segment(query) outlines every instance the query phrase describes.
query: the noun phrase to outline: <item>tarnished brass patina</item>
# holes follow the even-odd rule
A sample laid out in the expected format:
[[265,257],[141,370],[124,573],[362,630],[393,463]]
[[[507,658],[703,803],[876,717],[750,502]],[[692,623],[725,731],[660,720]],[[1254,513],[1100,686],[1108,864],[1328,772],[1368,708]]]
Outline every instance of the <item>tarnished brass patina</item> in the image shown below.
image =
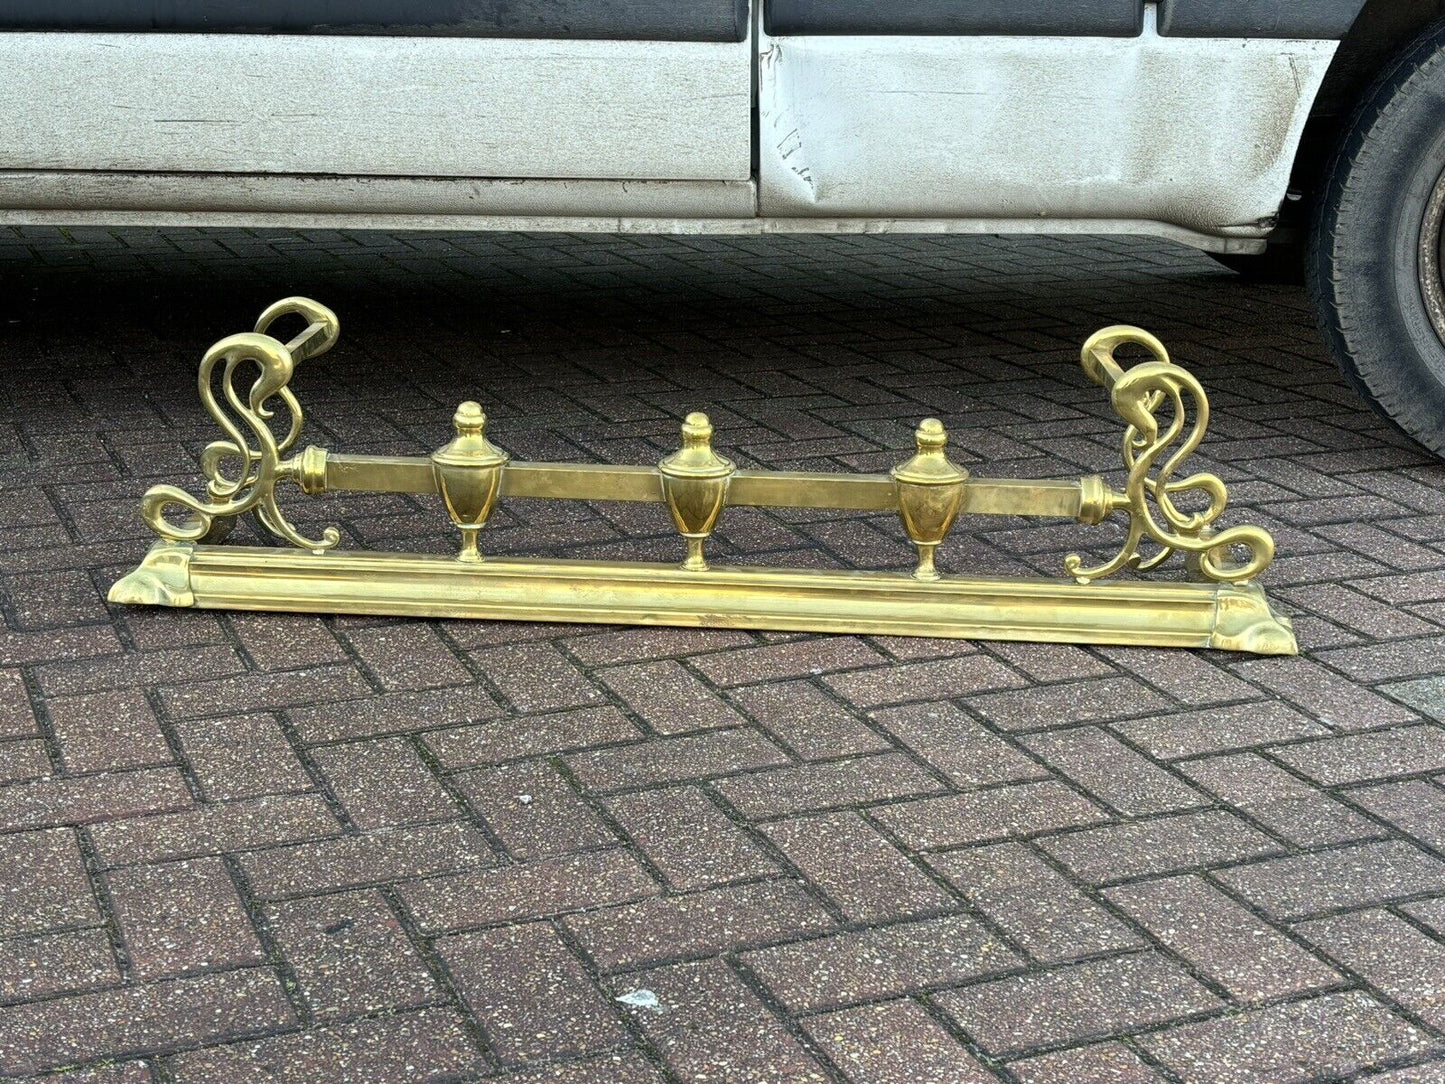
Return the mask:
[[[142,516],[160,538],[139,567],[112,587],[111,602],[211,608],[678,625],[1213,648],[1288,655],[1298,651],[1289,620],[1275,613],[1255,580],[1273,559],[1273,539],[1260,527],[1217,527],[1228,501],[1224,484],[1212,474],[1180,475],[1184,462],[1204,438],[1210,412],[1204,391],[1153,336],[1136,328],[1110,327],[1091,337],[1081,353],[1084,372],[1105,389],[1124,423],[1122,490],[1096,475],[1060,481],[977,479],[947,457],[944,425],[932,418],[918,425],[915,454],[886,475],[742,470],[712,449],[713,427],[704,414],[690,414],[682,425],[682,447],[653,467],[515,462],[487,439],[481,406],[463,402],[454,419],[456,438],[430,457],[343,455],[313,446],[295,452],[304,416],[288,385],[298,362],[323,354],[338,338],[336,316],[315,302],[293,297],[266,310],[254,333],[230,337],[206,352],[200,371],[201,400],[226,435],[202,453],[206,500],[171,486],[156,486],[142,498]],[[907,573],[708,566],[702,548],[729,506],[823,508],[897,514],[917,551],[917,567]],[[687,545],[682,565],[482,557],[476,538],[501,498],[661,502]],[[1091,567],[1077,554],[1063,562],[1071,580],[983,578],[942,574],[934,555],[961,515],[1064,517],[1095,526],[1117,513],[1129,517],[1124,543],[1113,559]],[[276,501],[276,486],[291,481],[306,495],[353,491],[440,495],[463,540],[457,557],[341,551],[336,527],[306,539],[287,522]],[[236,518],[248,513],[292,549],[220,545]],[[1184,555],[1189,580],[1100,582],[1126,570],[1151,571],[1176,551]],[[286,344],[266,333],[283,314],[305,318],[306,330]],[[1125,344],[1143,348],[1151,358],[1126,370],[1114,355]],[[279,402],[290,422],[279,439],[269,425]],[[258,369],[248,389],[236,381]]]

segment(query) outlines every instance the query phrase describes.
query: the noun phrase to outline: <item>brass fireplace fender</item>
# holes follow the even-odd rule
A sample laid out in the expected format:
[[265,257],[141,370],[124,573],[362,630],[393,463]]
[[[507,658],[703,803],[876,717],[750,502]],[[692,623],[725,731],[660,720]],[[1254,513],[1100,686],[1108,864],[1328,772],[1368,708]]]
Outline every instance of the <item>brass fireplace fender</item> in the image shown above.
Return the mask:
[[[1215,527],[1227,504],[1226,486],[1212,474],[1179,475],[1181,466],[1206,435],[1210,409],[1202,387],[1153,336],[1135,327],[1107,327],[1085,343],[1081,363],[1124,421],[1122,490],[1097,475],[1057,481],[975,478],[946,456],[947,435],[941,422],[926,418],[916,430],[914,455],[887,475],[741,470],[712,449],[713,428],[704,414],[692,413],[682,423],[682,446],[653,466],[515,462],[489,439],[481,406],[463,402],[454,416],[455,439],[428,457],[348,455],[313,446],[297,450],[305,415],[289,384],[297,364],[329,351],[340,334],[335,314],[313,301],[291,297],[266,310],[253,332],[224,339],[204,355],[198,380],[202,402],[226,435],[203,451],[204,500],[174,486],[155,486],[142,499],[142,517],[161,540],[110,592],[111,602],[201,608],[720,627],[1227,649],[1265,654],[1293,654],[1298,650],[1289,620],[1274,611],[1256,579],[1274,558],[1269,532],[1253,526]],[[705,545],[728,507],[823,508],[897,514],[918,553],[910,573],[712,566]],[[482,530],[501,498],[641,501],[666,505],[684,545],[680,564],[485,557]],[[1125,542],[1110,560],[1090,566],[1077,554],[1064,559],[1068,579],[983,578],[942,574],[933,558],[962,514],[1067,518],[1094,526],[1117,514],[1128,517]],[[289,523],[276,499],[283,482],[310,496],[346,491],[438,495],[462,538],[456,556],[344,551],[334,526],[309,539]],[[291,549],[223,544],[235,520],[247,513]],[[1152,571],[1173,553],[1183,553],[1190,581],[1105,581],[1126,569]],[[267,332],[283,316],[302,316],[306,329],[286,344]],[[1144,348],[1150,358],[1125,370],[1114,357],[1125,343]],[[271,426],[279,403],[290,422],[280,437]],[[253,367],[260,370],[247,389],[236,378]]]

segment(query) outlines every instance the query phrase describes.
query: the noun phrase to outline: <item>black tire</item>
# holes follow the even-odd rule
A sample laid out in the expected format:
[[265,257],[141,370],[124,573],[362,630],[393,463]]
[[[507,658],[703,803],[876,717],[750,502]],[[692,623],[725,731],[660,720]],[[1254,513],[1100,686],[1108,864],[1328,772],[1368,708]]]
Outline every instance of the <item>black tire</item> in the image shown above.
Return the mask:
[[1265,285],[1302,285],[1305,280],[1305,251],[1303,245],[1286,243],[1271,243],[1264,253],[1249,255],[1213,253],[1208,253],[1215,261],[1239,275],[1248,282]]
[[1377,410],[1418,443],[1438,455],[1445,456],[1445,292],[1438,279],[1442,241],[1437,220],[1426,237],[1430,208],[1439,210],[1445,197],[1445,22],[1432,27],[1388,66],[1365,97],[1330,163],[1313,227],[1305,268],[1326,340],[1347,379]]

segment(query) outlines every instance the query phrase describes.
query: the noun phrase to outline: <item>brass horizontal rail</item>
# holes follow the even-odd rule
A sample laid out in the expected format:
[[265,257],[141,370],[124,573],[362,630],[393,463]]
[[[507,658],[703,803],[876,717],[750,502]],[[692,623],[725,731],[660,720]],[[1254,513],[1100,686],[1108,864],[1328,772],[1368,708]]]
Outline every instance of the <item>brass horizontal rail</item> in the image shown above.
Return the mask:
[[[738,470],[731,476],[724,504],[729,507],[787,507],[884,512],[898,511],[897,483],[890,475]],[[665,503],[661,473],[656,467],[561,463],[510,462],[501,469],[500,497]],[[311,449],[313,472],[320,466],[325,475],[303,484],[307,492],[356,491],[428,495],[439,493],[436,475],[430,458],[342,454]],[[964,483],[966,514],[1027,516],[1077,519],[1086,514],[1086,488],[1095,483],[1102,490],[1103,482],[1096,477],[1077,480],[1027,480],[968,478]]]

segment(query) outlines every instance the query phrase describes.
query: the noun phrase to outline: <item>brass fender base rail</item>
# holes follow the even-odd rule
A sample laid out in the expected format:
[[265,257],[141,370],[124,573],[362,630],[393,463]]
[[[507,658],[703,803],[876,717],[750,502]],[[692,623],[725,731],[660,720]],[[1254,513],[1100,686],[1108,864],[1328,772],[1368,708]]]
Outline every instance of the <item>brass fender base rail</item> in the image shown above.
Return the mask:
[[1268,654],[1294,654],[1294,637],[1255,584],[1115,583],[1084,585],[1045,579],[992,579],[953,577],[926,583],[898,573],[734,567],[699,575],[673,564],[491,558],[472,566],[446,556],[363,552],[307,553],[303,551],[161,542],[111,591],[112,602],[219,609],[802,631],[1220,649]]
[[[1289,619],[1275,613],[1255,580],[1274,558],[1273,539],[1257,526],[1215,527],[1228,502],[1224,484],[1210,473],[1179,477],[1179,468],[1205,436],[1210,411],[1204,391],[1152,335],[1135,328],[1109,327],[1090,338],[1081,354],[1085,373],[1105,389],[1123,422],[1124,489],[1112,488],[1097,474],[1067,481],[976,479],[946,456],[947,433],[935,418],[919,423],[914,455],[885,475],[741,470],[714,451],[708,417],[690,413],[682,424],[682,446],[653,467],[515,462],[489,439],[481,406],[463,402],[453,418],[455,438],[429,457],[345,455],[314,446],[296,450],[305,419],[289,384],[297,363],[326,353],[340,336],[335,314],[312,300],[290,297],[265,311],[253,332],[229,337],[207,351],[198,374],[201,400],[225,436],[202,451],[205,499],[170,485],[155,486],[142,498],[142,518],[162,540],[109,593],[114,603],[222,609],[766,629],[1221,649],[1289,655],[1298,651]],[[823,508],[896,513],[918,554],[913,573],[709,566],[705,547],[727,507]],[[666,505],[683,544],[680,564],[485,557],[482,530],[503,498],[645,501]],[[942,574],[933,559],[960,515],[1062,517],[1096,525],[1116,513],[1127,517],[1126,539],[1114,558],[1092,567],[1073,554],[1062,563],[1070,579],[993,579]],[[305,495],[357,491],[439,495],[462,541],[455,556],[341,551],[336,527],[308,539],[288,522],[277,501],[277,483],[294,483]],[[1148,572],[1178,551],[1193,582],[1099,582],[1127,568]],[[239,516],[249,515],[291,549],[222,544]],[[275,320],[301,316],[306,330],[285,344],[267,333]],[[1113,355],[1125,343],[1145,348],[1151,359],[1124,370]],[[289,420],[283,435],[271,427],[278,414]],[[248,388],[237,378],[259,369]]]

